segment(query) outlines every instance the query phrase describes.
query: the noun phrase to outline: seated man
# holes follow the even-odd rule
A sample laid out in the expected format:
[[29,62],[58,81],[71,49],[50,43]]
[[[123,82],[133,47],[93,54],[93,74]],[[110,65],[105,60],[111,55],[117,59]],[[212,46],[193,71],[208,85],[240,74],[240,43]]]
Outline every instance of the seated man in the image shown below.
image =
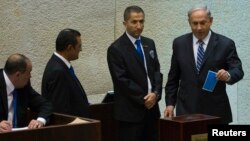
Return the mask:
[[[0,69],[0,132],[7,132],[12,130],[12,128],[19,127],[28,126],[29,129],[35,128],[39,128],[43,126],[48,122],[49,118],[52,113],[52,105],[32,88],[30,82],[32,68],[32,64],[30,60],[26,56],[19,54],[12,54],[7,60],[4,69]],[[28,107],[32,111],[38,113],[38,118],[31,120],[27,125],[27,112]]]

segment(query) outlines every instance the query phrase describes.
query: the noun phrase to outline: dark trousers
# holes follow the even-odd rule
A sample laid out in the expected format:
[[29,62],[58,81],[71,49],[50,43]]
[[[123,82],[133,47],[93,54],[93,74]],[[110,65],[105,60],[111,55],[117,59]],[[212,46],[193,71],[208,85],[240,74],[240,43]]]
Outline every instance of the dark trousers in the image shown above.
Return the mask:
[[147,116],[145,116],[145,119],[141,122],[131,122],[117,121],[117,126],[116,126],[118,134],[117,141],[158,141],[158,126],[159,120],[157,119],[151,119]]

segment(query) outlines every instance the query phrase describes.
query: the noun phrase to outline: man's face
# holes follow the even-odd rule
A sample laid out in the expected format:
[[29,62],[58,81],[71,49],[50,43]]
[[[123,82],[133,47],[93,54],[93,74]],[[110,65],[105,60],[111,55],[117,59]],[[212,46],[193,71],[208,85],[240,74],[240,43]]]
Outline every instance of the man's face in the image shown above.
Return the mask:
[[189,19],[189,23],[192,31],[196,38],[200,39],[204,39],[208,34],[210,30],[210,26],[212,25],[213,18],[208,16],[206,11],[202,10],[196,10],[198,11],[194,11],[190,16]]
[[70,52],[71,56],[70,54],[71,58],[70,56],[70,61],[73,60],[75,60],[79,58],[79,52],[82,51],[82,45],[81,36],[78,36],[77,39],[77,44],[75,46],[71,45],[70,46]]
[[131,12],[128,20],[124,21],[123,23],[127,31],[132,37],[137,38],[140,36],[143,30],[144,26],[144,14],[142,12],[136,13],[138,12]]
[[16,86],[14,87],[18,88],[22,88],[27,85],[27,84],[30,80],[31,77],[32,65],[31,61],[27,61],[27,67],[25,72],[16,72],[16,78],[17,82],[16,80]]

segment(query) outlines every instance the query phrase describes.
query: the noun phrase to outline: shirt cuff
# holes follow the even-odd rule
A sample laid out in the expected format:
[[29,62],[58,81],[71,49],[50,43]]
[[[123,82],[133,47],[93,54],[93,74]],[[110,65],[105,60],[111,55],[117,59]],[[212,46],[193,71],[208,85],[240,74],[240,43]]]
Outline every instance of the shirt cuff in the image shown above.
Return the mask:
[[40,117],[38,117],[37,120],[41,122],[45,125],[46,125],[46,120],[44,118]]
[[159,99],[159,95],[157,91],[154,91],[154,94],[156,95],[157,101]]
[[228,80],[227,78],[226,82],[230,81],[231,77],[231,76],[229,72],[227,72],[228,76]]

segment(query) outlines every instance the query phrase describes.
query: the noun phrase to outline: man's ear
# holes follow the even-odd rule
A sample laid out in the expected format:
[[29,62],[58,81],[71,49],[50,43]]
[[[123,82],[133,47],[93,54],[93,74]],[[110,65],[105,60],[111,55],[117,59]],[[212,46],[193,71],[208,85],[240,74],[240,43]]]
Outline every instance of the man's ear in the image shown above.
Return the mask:
[[18,71],[16,73],[15,71],[15,76],[18,77],[19,77],[21,73],[22,72]]
[[73,45],[69,44],[66,49],[69,50],[73,49]]
[[126,27],[127,22],[125,21],[123,21],[124,28],[125,27]]
[[72,45],[68,45],[67,48],[67,50],[71,50],[71,49],[73,46]]
[[210,22],[212,25],[213,21],[213,17],[210,17]]
[[191,20],[192,19],[188,18],[188,23],[191,27]]
[[22,72],[18,71],[16,72],[15,73],[13,78],[15,79],[15,81],[20,79],[21,73]]

